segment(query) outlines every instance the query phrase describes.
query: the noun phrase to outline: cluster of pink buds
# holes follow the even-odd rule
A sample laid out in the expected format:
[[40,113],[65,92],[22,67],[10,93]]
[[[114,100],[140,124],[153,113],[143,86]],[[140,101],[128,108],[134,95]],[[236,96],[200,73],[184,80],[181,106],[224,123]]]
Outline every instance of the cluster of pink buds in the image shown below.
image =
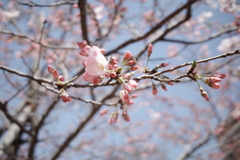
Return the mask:
[[[215,89],[219,89],[220,88],[220,84],[217,82],[221,82],[226,76],[225,74],[217,73],[216,73],[212,75],[201,75],[195,74],[194,77],[196,80],[199,80],[198,79],[202,81],[210,87]],[[209,98],[206,91],[204,91],[204,90],[197,81],[198,85],[199,85],[200,92],[203,98],[205,98],[208,102],[209,100]]]
[[124,83],[123,88],[120,92],[120,96],[123,102],[127,104],[128,105],[130,105],[134,103],[130,98],[132,97],[128,94],[130,93],[135,89],[139,88],[138,87],[138,85],[136,81],[132,79],[131,79],[126,83]]
[[66,102],[70,102],[71,100],[71,98],[63,88],[64,88],[64,86],[68,84],[68,82],[64,82],[64,77],[63,75],[59,75],[57,70],[53,69],[52,66],[48,65],[47,68],[49,73],[51,73],[54,78],[55,79],[57,80],[55,84],[60,91],[59,93],[60,97],[64,103]]
[[134,62],[136,62],[132,55],[133,54],[129,51],[126,51],[124,57],[123,61],[122,62],[122,66],[128,66],[130,71],[134,71],[138,69],[138,66],[134,65],[137,64]]
[[220,88],[220,84],[217,82],[221,82],[226,76],[225,74],[217,73],[216,73],[212,75],[199,75],[197,74],[193,77],[196,79],[197,79],[201,80],[210,87],[215,89],[219,89]]
[[60,97],[64,103],[69,102],[71,102],[72,99],[71,98],[64,89],[60,89]]
[[51,73],[54,78],[54,79],[64,82],[64,78],[63,75],[59,75],[57,70],[53,69],[52,66],[48,65],[47,68],[49,73]]

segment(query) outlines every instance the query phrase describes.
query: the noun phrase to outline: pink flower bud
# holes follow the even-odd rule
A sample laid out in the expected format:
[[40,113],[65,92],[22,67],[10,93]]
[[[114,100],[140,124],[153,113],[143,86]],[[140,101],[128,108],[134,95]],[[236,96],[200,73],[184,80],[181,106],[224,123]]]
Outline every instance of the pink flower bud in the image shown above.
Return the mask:
[[217,73],[216,73],[210,77],[215,77],[223,79],[227,76],[225,74]]
[[208,80],[214,83],[219,82],[221,82],[221,78],[213,77],[209,77]]
[[131,60],[128,62],[129,67],[130,66],[131,66],[135,64],[135,61]]
[[52,66],[48,65],[47,68],[49,73],[52,73],[53,70]]
[[52,73],[52,74],[54,78],[54,79],[58,79],[59,76],[57,70],[53,70]]
[[128,81],[128,83],[131,87],[136,88],[138,88],[138,85],[136,81],[132,79]]
[[209,81],[208,86],[215,89],[219,89],[220,88],[220,84],[211,82],[210,83]]
[[85,40],[82,42],[77,42],[77,46],[78,45],[80,49],[84,49],[87,45],[87,42]]
[[161,86],[163,90],[167,91],[167,89],[165,85],[161,83]]
[[163,63],[159,66],[161,67],[165,67],[169,65],[168,63]]
[[124,84],[124,89],[128,91],[129,93],[133,91],[133,88],[127,83]]
[[158,92],[156,87],[154,83],[152,83],[152,94],[154,95],[158,94],[156,93]]
[[111,74],[107,72],[106,74],[105,72],[105,77],[108,78],[112,77],[109,75]]
[[148,52],[148,56],[149,58],[152,52],[152,49],[153,47],[151,43],[148,45],[148,49],[147,50]]
[[110,63],[108,66],[109,70],[112,70],[113,68],[113,67]]
[[125,60],[130,60],[132,57],[132,55],[130,51],[126,51],[124,57]]
[[61,81],[64,82],[64,77],[65,76],[61,75],[57,78]]
[[200,89],[201,95],[204,99],[205,97],[205,100],[209,101],[209,98],[206,91],[203,91],[205,90],[201,87],[198,89]]
[[132,75],[133,74],[127,73],[123,75],[124,78],[129,79]]
[[109,108],[105,109],[104,109],[100,111],[100,114],[101,116],[106,114],[109,110]]
[[138,66],[133,66],[132,68],[131,66],[131,71],[134,71],[138,69]]
[[112,78],[115,78],[117,76],[116,72],[111,72],[110,74]]
[[121,90],[120,92],[120,96],[124,103],[125,102],[130,101],[130,97],[127,91],[125,90]]

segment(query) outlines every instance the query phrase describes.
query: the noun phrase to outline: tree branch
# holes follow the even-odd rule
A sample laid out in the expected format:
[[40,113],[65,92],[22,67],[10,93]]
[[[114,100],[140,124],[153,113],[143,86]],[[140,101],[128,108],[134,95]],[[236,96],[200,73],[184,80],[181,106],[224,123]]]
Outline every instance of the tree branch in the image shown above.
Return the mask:
[[80,11],[80,18],[81,24],[82,36],[83,40],[86,40],[89,46],[90,44],[90,42],[88,38],[87,22],[87,17],[86,8],[87,4],[86,0],[79,0],[78,3],[78,4]]

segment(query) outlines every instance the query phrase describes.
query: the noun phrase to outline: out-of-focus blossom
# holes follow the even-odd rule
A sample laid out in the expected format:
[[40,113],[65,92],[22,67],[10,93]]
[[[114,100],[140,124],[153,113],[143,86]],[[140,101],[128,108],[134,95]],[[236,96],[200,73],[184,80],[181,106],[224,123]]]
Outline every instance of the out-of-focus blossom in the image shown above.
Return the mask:
[[217,49],[221,52],[227,52],[231,50],[237,49],[239,46],[240,41],[240,37],[238,36],[234,36],[230,38],[226,38],[222,40],[220,45],[219,45]]

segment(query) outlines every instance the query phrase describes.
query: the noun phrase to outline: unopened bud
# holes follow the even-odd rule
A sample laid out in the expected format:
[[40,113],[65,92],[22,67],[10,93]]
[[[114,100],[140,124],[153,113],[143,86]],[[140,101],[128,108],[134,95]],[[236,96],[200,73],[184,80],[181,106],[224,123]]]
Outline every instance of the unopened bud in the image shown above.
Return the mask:
[[158,94],[156,93],[158,92],[156,87],[154,83],[152,83],[152,94],[154,95]]
[[152,52],[152,46],[151,42],[148,46],[148,50],[147,48],[148,54],[148,56],[149,58]]
[[54,78],[54,79],[58,79],[59,76],[57,70],[53,70],[52,73],[52,74]]
[[48,65],[47,68],[49,73],[52,73],[53,70],[52,66]]

